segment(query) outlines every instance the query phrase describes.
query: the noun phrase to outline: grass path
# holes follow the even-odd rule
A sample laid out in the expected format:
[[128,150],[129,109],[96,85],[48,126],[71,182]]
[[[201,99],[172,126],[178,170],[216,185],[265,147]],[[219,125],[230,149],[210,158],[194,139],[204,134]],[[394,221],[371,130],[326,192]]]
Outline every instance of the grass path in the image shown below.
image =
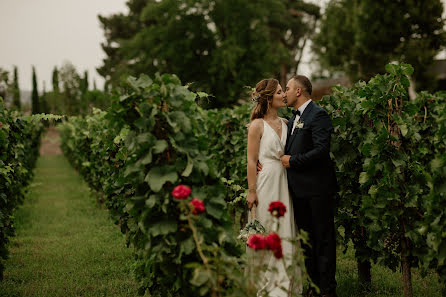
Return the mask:
[[109,219],[107,211],[99,208],[90,194],[87,186],[62,155],[44,155],[39,158],[35,172],[35,177],[25,203],[16,213],[16,235],[10,246],[11,257],[6,263],[5,279],[0,284],[0,296],[137,296],[137,285],[133,279],[131,271],[132,251],[125,247],[125,240],[119,230]]

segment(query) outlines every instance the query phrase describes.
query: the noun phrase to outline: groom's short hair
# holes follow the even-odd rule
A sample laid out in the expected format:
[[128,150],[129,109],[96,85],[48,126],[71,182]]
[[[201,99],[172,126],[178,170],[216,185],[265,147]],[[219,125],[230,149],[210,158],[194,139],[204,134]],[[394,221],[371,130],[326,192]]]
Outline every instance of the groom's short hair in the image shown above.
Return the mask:
[[303,89],[308,92],[308,93],[311,97],[312,91],[312,85],[310,81],[306,76],[300,75],[295,75],[293,78],[296,82],[300,84]]

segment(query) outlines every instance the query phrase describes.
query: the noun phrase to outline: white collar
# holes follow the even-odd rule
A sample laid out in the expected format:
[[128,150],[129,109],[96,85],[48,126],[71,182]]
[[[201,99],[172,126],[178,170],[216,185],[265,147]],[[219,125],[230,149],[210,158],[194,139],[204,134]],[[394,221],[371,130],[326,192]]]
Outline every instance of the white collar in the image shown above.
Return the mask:
[[300,115],[302,115],[305,109],[309,104],[312,100],[310,99],[308,100],[297,109],[300,111]]

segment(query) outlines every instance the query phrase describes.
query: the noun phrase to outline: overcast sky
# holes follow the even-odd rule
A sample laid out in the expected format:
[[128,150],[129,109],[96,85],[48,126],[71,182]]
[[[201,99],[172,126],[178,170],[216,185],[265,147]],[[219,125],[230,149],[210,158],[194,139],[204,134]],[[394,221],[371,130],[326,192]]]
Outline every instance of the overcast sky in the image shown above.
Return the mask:
[[[19,76],[19,85],[22,90],[31,90],[31,66],[35,65],[37,74],[39,91],[43,89],[43,81],[45,81],[47,90],[51,89],[51,76],[54,66],[60,67],[64,61],[72,62],[80,74],[88,69],[91,87],[94,79],[100,89],[103,85],[103,78],[96,72],[95,68],[101,66],[105,55],[101,48],[100,43],[104,41],[104,36],[97,17],[98,14],[105,15],[121,12],[127,12],[126,0],[0,0],[0,67],[13,72],[13,65],[18,66]],[[311,75],[311,55],[307,50],[299,69],[300,74]],[[329,0],[309,0],[322,6]],[[446,4],[446,0],[442,1]]]
[[108,15],[114,13],[127,11],[126,0],[0,0],[0,67],[12,72],[15,64],[18,68],[20,89],[25,90],[31,90],[32,82],[32,64],[36,69],[39,90],[43,89],[43,81],[45,81],[47,90],[52,89],[51,76],[54,66],[61,66],[64,61],[71,61],[80,73],[88,69],[91,85],[94,78],[99,88],[103,86],[103,78],[96,72],[95,68],[101,65],[105,55],[102,50],[100,43],[105,40],[97,15]]

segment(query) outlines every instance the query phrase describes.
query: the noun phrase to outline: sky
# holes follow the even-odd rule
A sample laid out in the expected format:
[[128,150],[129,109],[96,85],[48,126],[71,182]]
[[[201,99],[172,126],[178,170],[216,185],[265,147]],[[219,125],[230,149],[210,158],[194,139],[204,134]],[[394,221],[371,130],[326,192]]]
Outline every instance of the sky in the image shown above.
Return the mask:
[[[128,0],[0,0],[0,67],[12,72],[14,64],[18,67],[19,85],[22,90],[32,90],[32,64],[36,69],[39,90],[43,90],[43,82],[45,82],[46,90],[51,90],[51,77],[54,66],[60,67],[65,61],[71,62],[76,68],[79,73],[89,71],[90,87],[95,80],[98,88],[102,88],[104,82],[102,77],[94,70],[100,66],[105,55],[100,45],[105,39],[97,15],[108,15],[121,12],[126,13],[127,9],[125,4]],[[299,68],[300,73],[311,77],[312,65],[312,57],[308,44]],[[308,0],[323,6],[329,1],[327,0]],[[439,57],[446,58],[446,52]],[[443,1],[446,8],[446,0]]]
[[43,90],[43,81],[45,81],[47,91],[52,89],[51,78],[54,65],[59,67],[66,61],[70,61],[80,74],[88,69],[91,87],[95,78],[98,88],[102,88],[104,79],[96,72],[95,68],[101,66],[105,55],[100,45],[105,39],[97,15],[108,15],[120,12],[127,12],[126,0],[0,0],[0,67],[12,72],[14,64],[18,67],[19,87],[23,90],[32,90],[32,64],[36,69],[39,90]]

